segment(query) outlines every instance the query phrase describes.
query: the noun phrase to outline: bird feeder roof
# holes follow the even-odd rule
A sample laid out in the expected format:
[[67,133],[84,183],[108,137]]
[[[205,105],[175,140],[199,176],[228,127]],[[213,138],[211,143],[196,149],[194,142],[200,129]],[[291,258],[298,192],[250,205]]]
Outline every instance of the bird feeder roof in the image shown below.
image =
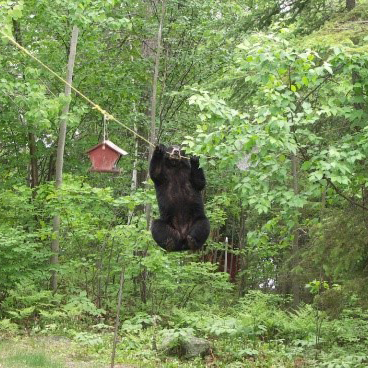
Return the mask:
[[98,148],[103,145],[105,145],[107,146],[116,152],[123,156],[128,154],[127,152],[120,148],[109,140],[104,140],[104,141],[98,144],[87,151],[87,153],[89,153],[94,150]]

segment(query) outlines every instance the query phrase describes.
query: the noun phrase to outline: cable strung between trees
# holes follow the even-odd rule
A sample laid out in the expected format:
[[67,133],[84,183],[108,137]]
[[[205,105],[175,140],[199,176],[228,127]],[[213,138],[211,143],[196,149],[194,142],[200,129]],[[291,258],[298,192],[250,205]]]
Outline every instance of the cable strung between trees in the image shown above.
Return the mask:
[[76,88],[69,83],[63,78],[61,77],[54,71],[30,52],[2,30],[0,30],[0,33],[14,45],[23,52],[29,56],[58,79],[68,86],[77,94],[90,104],[95,109],[105,116],[108,120],[112,120],[114,121],[150,145],[154,147],[156,146],[141,135],[137,133],[132,129],[127,126],[97,104],[95,103]]

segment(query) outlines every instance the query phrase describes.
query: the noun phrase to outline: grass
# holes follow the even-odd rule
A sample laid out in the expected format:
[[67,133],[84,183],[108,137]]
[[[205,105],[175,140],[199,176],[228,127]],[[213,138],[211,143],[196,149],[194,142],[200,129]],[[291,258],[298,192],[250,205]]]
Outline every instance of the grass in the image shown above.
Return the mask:
[[65,366],[59,362],[55,362],[51,360],[42,352],[34,352],[36,353],[28,352],[16,352],[16,354],[8,357],[4,363],[4,367],[29,367],[60,368],[64,368]]
[[[52,336],[48,337],[19,337],[11,339],[2,339],[0,335],[0,368],[105,368],[110,367],[109,363],[99,361],[101,357],[96,355],[67,339],[63,338],[56,338]],[[140,364],[136,365],[124,364],[116,364],[116,368],[125,368],[140,367]]]
[[42,349],[34,348],[31,346],[26,346],[22,343],[20,343],[13,341],[3,341],[0,345],[0,368],[65,368],[65,366],[60,360],[56,359],[50,357],[50,353]]

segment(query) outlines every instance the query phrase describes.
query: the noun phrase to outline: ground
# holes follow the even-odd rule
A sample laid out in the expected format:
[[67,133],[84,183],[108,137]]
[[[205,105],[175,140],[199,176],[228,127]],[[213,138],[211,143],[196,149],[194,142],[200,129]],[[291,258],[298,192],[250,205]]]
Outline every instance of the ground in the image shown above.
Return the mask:
[[[80,353],[80,348],[67,339],[54,337],[41,337],[33,338],[12,339],[8,339],[0,340],[0,368],[90,368],[108,368],[111,364],[97,362],[92,358],[90,361],[88,356]],[[138,367],[138,365],[116,364],[114,368],[131,368]]]

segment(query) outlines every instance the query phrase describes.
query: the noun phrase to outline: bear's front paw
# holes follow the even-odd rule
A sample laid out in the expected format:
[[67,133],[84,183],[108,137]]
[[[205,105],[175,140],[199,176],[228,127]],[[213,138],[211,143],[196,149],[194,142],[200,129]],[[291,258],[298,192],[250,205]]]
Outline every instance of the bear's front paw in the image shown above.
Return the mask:
[[197,156],[191,156],[190,159],[191,166],[195,168],[199,168],[199,157]]

